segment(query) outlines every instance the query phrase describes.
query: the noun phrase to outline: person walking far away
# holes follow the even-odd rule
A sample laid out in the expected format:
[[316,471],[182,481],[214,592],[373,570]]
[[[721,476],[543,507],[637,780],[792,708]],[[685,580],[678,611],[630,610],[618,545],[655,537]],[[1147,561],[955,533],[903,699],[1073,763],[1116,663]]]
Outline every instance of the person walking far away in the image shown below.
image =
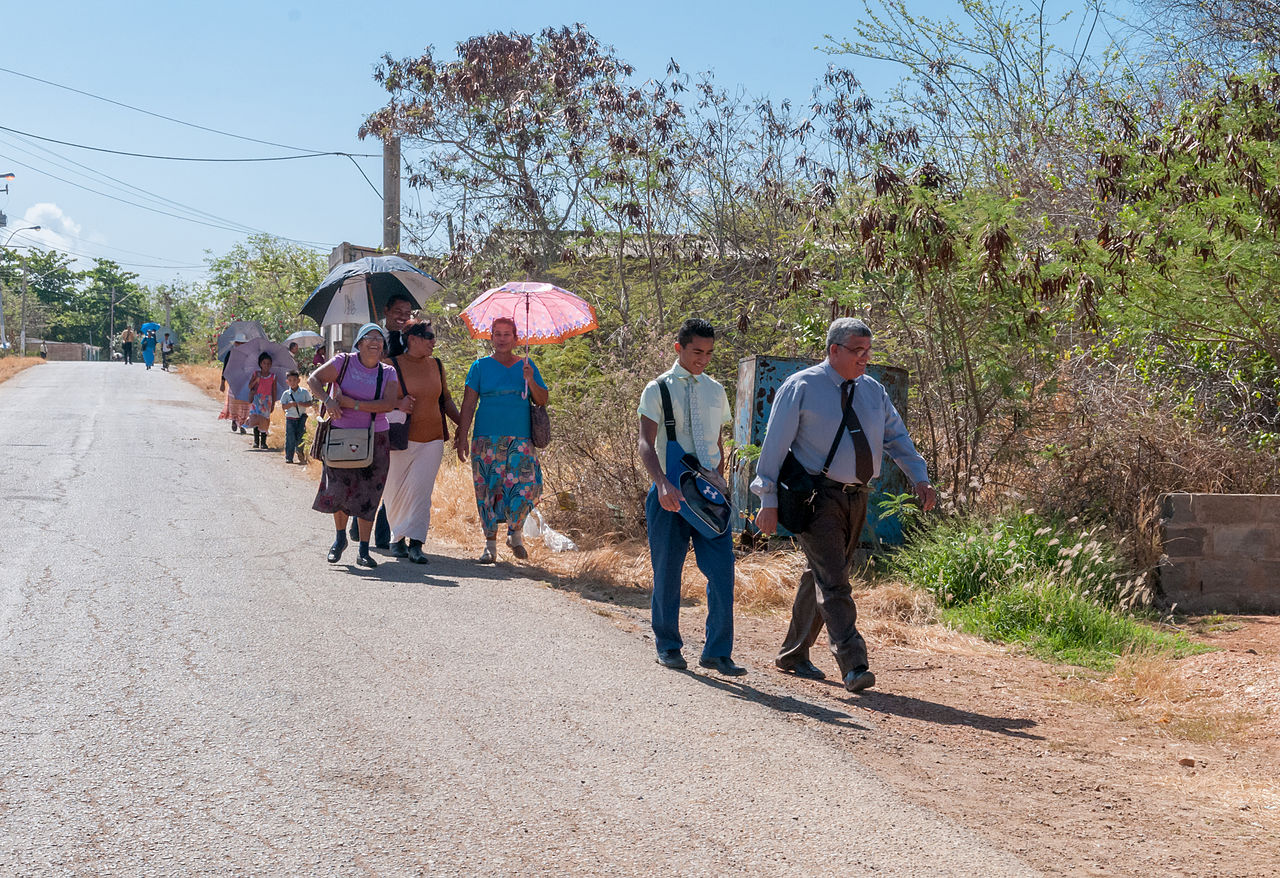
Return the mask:
[[135,337],[135,333],[130,327],[126,327],[120,336],[121,345],[123,360],[126,365],[133,363],[133,348]]
[[160,347],[162,362],[162,371],[169,371],[169,361],[174,351],[175,347],[173,342],[169,333],[165,333],[162,341]]
[[296,453],[299,464],[306,464],[306,454],[302,444],[307,420],[307,409],[316,404],[309,390],[300,387],[300,373],[297,369],[286,372],[286,381],[289,387],[281,394],[280,401],[286,420],[286,429],[284,455],[286,462],[292,464]]
[[254,449],[267,450],[270,420],[276,401],[276,376],[272,371],[273,361],[269,353],[263,352],[258,359],[258,370],[252,374],[249,385],[252,396],[247,424],[253,428]]
[[826,360],[789,376],[776,393],[751,490],[760,497],[761,507],[754,522],[762,533],[774,534],[778,520],[778,477],[789,451],[817,485],[812,523],[798,537],[807,561],[795,598],[790,626],[775,665],[782,671],[821,680],[825,675],[810,659],[809,652],[825,622],[845,689],[855,693],[875,685],[864,640],[856,626],[857,613],[850,581],[851,568],[865,522],[871,481],[879,474],[885,450],[909,478],[925,512],[935,507],[936,495],[928,480],[927,464],[915,448],[883,385],[865,373],[872,353],[872,332],[860,319],[839,318],[828,327]]
[[723,493],[724,448],[723,427],[732,421],[724,386],[704,373],[714,350],[715,332],[709,321],[691,317],[680,327],[675,345],[677,360],[673,367],[646,386],[640,398],[638,449],[644,466],[653,483],[646,498],[645,511],[654,580],[650,612],[659,664],[681,671],[687,667],[679,627],[679,607],[683,564],[692,543],[698,568],[707,578],[707,607],[706,638],[699,664],[733,677],[747,673],[732,660],[734,567],[732,529],[727,527],[722,535],[711,539],[680,515],[682,494],[667,475],[667,440],[662,385],[667,387],[676,441],[687,454],[695,454],[702,468],[717,472]]
[[154,364],[157,342],[154,330],[149,330],[142,339],[141,344],[141,349],[146,370],[150,370]]

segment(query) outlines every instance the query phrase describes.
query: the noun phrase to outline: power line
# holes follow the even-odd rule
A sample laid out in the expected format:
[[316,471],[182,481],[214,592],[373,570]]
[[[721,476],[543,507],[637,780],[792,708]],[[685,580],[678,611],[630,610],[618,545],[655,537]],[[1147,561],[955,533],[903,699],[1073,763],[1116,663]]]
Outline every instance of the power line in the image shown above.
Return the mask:
[[[49,250],[89,259],[110,261],[121,266],[166,269],[174,271],[188,269],[205,269],[206,265],[166,265],[118,261],[113,259],[60,246],[51,246]],[[41,243],[31,236],[25,235],[26,229],[13,234],[18,238],[27,238],[34,243],[19,245],[30,248],[35,248]],[[149,257],[153,258],[164,258],[162,257]]]
[[207,163],[256,163],[286,161],[327,156],[340,156],[353,157],[350,153],[336,151],[305,153],[287,156],[231,158],[209,157],[194,157],[146,154],[81,144],[42,136],[0,125],[0,130],[30,138],[65,146],[109,154],[145,159],[184,162]]
[[[131,184],[64,156],[46,147],[33,143],[29,144],[47,155],[41,156],[0,136],[0,143],[8,143],[13,148],[43,161],[50,161],[56,166],[94,182],[99,182],[96,178],[101,178],[132,191],[161,206],[171,206],[182,210],[194,216],[233,226],[239,226],[247,233],[256,232],[254,228],[242,223],[215,215],[208,212],[156,194]],[[87,175],[67,166],[68,163],[91,173]],[[27,142],[25,138],[19,138],[23,143]],[[50,159],[45,156],[55,157]]]
[[[80,189],[102,196],[115,201],[145,210],[196,224],[242,234],[253,232],[264,234],[272,234],[263,230],[245,226],[237,227],[222,223],[208,222],[135,202],[83,185],[11,158],[11,162],[25,168]],[[290,242],[319,249],[327,249],[328,245],[319,242],[307,241],[279,236],[275,236]]]
[[[147,110],[89,92],[16,71],[8,68],[0,67],[0,71],[16,76],[75,93],[150,116],[188,127],[240,140],[304,152],[323,154],[338,154],[277,143],[236,134],[182,120]],[[377,159],[377,154],[342,154]]]

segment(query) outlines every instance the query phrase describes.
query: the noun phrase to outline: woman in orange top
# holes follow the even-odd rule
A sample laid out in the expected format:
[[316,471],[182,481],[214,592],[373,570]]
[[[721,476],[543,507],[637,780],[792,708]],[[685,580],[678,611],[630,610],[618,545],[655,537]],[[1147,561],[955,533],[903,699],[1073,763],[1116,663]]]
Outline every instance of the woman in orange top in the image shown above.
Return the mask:
[[408,420],[408,448],[391,452],[386,488],[383,497],[391,530],[392,553],[416,563],[426,563],[428,558],[421,550],[430,526],[431,498],[448,434],[447,419],[458,420],[459,412],[450,395],[440,359],[433,357],[435,338],[430,321],[409,322],[402,331],[407,347],[406,352],[390,359],[399,374],[403,394],[415,398],[414,408]]

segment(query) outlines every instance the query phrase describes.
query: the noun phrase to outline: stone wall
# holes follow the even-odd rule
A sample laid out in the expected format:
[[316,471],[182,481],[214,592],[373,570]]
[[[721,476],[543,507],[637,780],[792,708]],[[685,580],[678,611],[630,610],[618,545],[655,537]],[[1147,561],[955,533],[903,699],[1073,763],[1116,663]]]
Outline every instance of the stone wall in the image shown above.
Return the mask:
[[1176,604],[1178,610],[1201,613],[1280,612],[1280,495],[1187,494],[1166,494],[1162,499],[1160,585],[1167,604]]

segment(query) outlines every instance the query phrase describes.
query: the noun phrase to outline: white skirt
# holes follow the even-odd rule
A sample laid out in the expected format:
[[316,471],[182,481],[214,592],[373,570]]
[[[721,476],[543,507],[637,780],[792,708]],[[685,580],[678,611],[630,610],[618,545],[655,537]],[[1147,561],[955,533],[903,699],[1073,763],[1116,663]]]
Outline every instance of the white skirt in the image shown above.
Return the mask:
[[383,495],[393,543],[405,538],[424,542],[429,530],[433,488],[442,462],[444,442],[440,439],[427,442],[409,441],[407,450],[392,450],[386,486]]

